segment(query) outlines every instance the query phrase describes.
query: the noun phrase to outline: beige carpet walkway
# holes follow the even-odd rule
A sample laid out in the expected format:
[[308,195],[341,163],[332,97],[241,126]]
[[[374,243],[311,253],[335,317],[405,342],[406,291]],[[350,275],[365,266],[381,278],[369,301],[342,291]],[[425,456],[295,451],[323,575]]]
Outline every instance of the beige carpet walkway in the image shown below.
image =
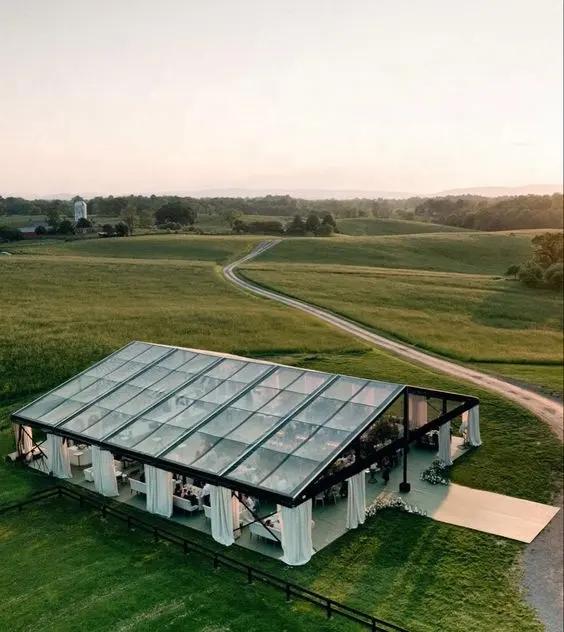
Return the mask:
[[525,500],[469,488],[451,483],[442,498],[437,498],[437,494],[430,493],[426,490],[418,488],[410,494],[410,501],[419,506],[427,507],[428,516],[438,521],[460,526],[528,543],[532,542],[558,512],[559,508]]
[[[451,483],[447,486],[433,485],[420,480],[420,473],[429,465],[433,458],[431,454],[415,449],[410,452],[408,478],[411,484],[411,491],[407,494],[400,494],[408,502],[424,510],[430,518],[442,522],[472,529],[528,543],[532,542],[558,512],[560,508],[530,501],[466,487]],[[375,497],[380,493],[397,493],[401,475],[401,468],[396,468],[392,472],[389,484],[383,489],[377,484],[367,486],[367,500]],[[458,437],[453,437],[451,448],[454,460],[462,454],[461,441]]]

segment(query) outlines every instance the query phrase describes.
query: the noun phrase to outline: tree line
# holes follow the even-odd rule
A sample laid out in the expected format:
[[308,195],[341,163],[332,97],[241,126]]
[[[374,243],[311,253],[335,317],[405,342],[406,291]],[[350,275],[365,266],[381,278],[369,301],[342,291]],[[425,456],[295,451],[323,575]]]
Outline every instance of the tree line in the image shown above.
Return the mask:
[[[291,219],[298,215],[306,220],[312,213],[321,218],[326,212],[338,219],[363,217],[413,219],[477,230],[488,231],[547,228],[563,228],[563,194],[532,195],[497,198],[473,196],[394,199],[310,200],[294,198],[288,195],[271,195],[249,198],[232,198],[228,197],[200,198],[176,196],[97,196],[87,201],[88,217],[119,217],[132,229],[134,224],[144,228],[156,225],[172,224],[193,225],[200,216],[219,216],[224,218],[227,225],[233,225],[233,219],[257,215]],[[13,197],[0,197],[0,216],[22,215],[67,218],[72,217],[73,200],[29,200]],[[254,221],[246,220],[249,225]]]
[[433,198],[426,199],[417,205],[414,211],[414,218],[447,225],[484,231],[493,231],[542,228],[563,228],[563,194],[556,193],[552,195],[529,195],[504,198],[485,198],[473,196]]

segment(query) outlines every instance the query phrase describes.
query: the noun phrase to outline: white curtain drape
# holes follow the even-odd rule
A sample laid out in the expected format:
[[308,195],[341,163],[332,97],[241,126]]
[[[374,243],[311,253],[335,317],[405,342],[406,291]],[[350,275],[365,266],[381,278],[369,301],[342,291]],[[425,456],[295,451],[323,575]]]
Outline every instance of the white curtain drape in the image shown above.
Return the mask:
[[425,396],[420,395],[410,394],[408,397],[408,413],[411,429],[415,429],[420,427],[427,423],[428,419],[427,400]]
[[173,482],[171,473],[156,467],[149,465],[144,465],[145,481],[147,486],[146,501],[146,507],[148,512],[166,517],[171,517],[173,512]]
[[295,566],[306,564],[311,558],[313,554],[312,535],[312,503],[311,499],[296,507],[290,508],[282,506],[279,508],[283,554],[282,561],[289,565]]
[[[229,546],[234,543],[234,537],[233,530],[235,525],[238,525],[238,519],[234,523],[234,505],[231,490],[220,486],[211,486],[210,500],[211,510],[211,519],[212,537],[218,542],[226,546]],[[238,501],[237,503],[237,513],[238,511]]]
[[92,446],[91,450],[92,458],[92,469],[94,480],[95,488],[97,492],[105,496],[118,496],[117,480],[115,475],[114,460],[112,453],[101,449],[97,446]]
[[438,439],[439,448],[437,456],[442,461],[448,466],[452,465],[451,446],[451,426],[450,421],[440,426],[439,431],[439,441]]
[[365,475],[364,471],[348,479],[347,509],[346,524],[346,529],[353,529],[357,528],[359,524],[363,524],[365,520],[366,490]]
[[[33,448],[33,439],[32,428],[29,426],[13,424],[15,436],[17,453],[21,456],[25,455],[26,460],[31,460]],[[21,430],[21,437],[20,434],[20,428]]]
[[463,420],[465,415],[467,415],[468,427],[468,441],[470,445],[476,447],[482,444],[480,433],[480,426],[479,405],[476,405],[466,413],[463,414]]
[[59,436],[47,433],[47,447],[48,467],[49,471],[53,476],[64,479],[72,478],[72,475],[68,451],[68,447],[63,442],[63,438]]

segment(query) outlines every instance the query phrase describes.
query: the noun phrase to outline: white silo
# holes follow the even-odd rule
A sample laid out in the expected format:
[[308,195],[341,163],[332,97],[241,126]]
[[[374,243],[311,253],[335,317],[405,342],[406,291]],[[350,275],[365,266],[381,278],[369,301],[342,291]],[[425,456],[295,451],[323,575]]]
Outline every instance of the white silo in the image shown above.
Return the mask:
[[76,223],[81,219],[87,219],[87,207],[86,203],[82,200],[78,200],[74,202],[74,218]]

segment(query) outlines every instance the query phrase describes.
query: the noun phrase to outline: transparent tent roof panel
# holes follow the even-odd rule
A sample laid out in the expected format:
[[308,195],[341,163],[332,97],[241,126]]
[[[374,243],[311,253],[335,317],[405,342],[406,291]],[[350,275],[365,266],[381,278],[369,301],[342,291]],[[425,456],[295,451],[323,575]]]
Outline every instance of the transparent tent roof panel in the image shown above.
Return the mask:
[[164,469],[168,464],[177,464],[229,479],[290,496],[315,472],[327,465],[403,390],[404,386],[287,367],[208,352],[135,342],[118,351],[14,414],[68,432],[109,445],[108,449],[125,449],[138,454],[162,459]]

